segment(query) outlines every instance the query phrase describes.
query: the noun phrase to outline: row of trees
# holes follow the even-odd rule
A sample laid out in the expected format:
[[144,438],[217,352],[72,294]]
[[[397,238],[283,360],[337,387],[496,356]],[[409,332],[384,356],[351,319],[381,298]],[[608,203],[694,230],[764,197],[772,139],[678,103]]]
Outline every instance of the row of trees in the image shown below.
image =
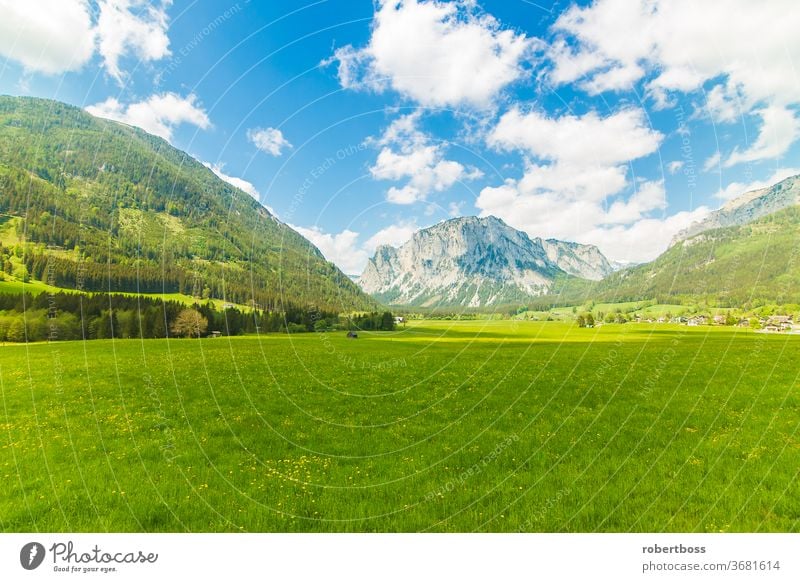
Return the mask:
[[275,332],[292,333],[338,330],[362,330],[391,331],[395,328],[394,317],[391,312],[344,315],[314,307],[304,308],[290,305],[282,311],[246,310],[228,306],[220,310],[213,302],[197,303],[190,307],[180,302],[140,296],[96,294],[92,295],[62,292],[54,294],[0,294],[0,341],[20,342],[49,340],[158,338],[173,337],[203,337],[209,335],[234,335]]
[[357,316],[353,321],[336,313],[312,308],[304,309],[293,305],[282,311],[243,310],[236,307],[217,308],[213,302],[199,303],[189,307],[180,302],[140,296],[66,293],[52,294],[0,294],[0,341],[20,342],[29,341],[122,338],[204,337],[211,334],[228,335],[274,332],[308,332],[323,329],[349,329],[351,325],[366,324],[362,329],[384,329],[385,325],[370,327],[373,318]]
[[386,311],[382,313],[376,312],[362,314],[358,314],[350,318],[350,329],[356,329],[368,331],[393,331],[395,328],[395,319],[391,312]]

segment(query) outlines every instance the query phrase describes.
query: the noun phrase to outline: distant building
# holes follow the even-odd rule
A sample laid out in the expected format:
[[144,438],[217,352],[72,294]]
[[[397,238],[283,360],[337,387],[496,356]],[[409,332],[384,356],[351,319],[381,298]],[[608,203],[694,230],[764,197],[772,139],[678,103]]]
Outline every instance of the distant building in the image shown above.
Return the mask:
[[721,314],[720,314],[713,316],[713,320],[715,324],[720,325],[724,325],[726,322],[726,316]]
[[773,316],[769,317],[764,328],[766,330],[773,327],[777,328],[776,332],[777,331],[787,331],[793,329],[793,325],[792,316],[778,315]]
[[707,322],[707,318],[702,315],[698,315],[700,316],[695,316],[688,319],[686,323],[687,326],[694,326],[705,325]]
[[211,331],[210,333],[210,337],[214,338],[218,338],[221,336],[221,332],[219,331]]
[[401,316],[395,316],[394,319],[395,324],[404,324],[405,322],[405,318]]

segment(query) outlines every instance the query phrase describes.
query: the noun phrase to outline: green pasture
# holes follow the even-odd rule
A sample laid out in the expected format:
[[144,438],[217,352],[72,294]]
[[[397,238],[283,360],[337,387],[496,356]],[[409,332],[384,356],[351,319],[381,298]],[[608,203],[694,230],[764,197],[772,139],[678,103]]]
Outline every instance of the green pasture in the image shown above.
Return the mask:
[[104,340],[0,347],[0,531],[214,531],[362,532],[367,531],[531,531],[562,532],[627,531],[800,531],[800,395],[800,336],[759,334],[734,328],[631,324],[580,329],[568,323],[505,321],[439,322],[420,321],[392,333],[362,334],[350,341],[343,332],[192,340]]

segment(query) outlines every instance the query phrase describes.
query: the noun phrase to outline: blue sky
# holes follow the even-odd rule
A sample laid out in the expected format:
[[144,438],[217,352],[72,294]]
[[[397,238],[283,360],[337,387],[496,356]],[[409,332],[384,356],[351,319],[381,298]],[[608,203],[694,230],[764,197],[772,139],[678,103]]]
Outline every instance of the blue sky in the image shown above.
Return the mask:
[[0,93],[56,98],[161,135],[252,195],[311,240],[346,272],[357,275],[378,244],[402,244],[414,230],[454,216],[493,214],[529,234],[595,244],[612,260],[642,262],[662,253],[674,233],[736,195],[798,173],[800,81],[793,64],[800,51],[800,13],[789,0],[694,2],[687,0],[598,0],[594,2],[462,1],[389,1],[327,0],[304,2],[140,2],[136,0],[34,0],[0,4]]

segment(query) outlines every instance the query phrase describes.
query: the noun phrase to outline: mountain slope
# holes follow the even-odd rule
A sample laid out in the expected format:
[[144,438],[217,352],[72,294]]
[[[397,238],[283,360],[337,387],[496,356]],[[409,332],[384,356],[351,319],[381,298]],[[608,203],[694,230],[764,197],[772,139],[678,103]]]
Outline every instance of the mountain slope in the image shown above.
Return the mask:
[[126,125],[93,117],[80,109],[55,101],[1,96],[0,101],[0,213],[5,214],[2,238],[29,242],[23,258],[30,276],[63,287],[102,291],[176,292],[220,298],[237,303],[255,302],[271,309],[283,309],[287,304],[336,309],[370,308],[376,304],[305,239],[282,223],[248,195],[215,176],[208,168],[163,140]]
[[609,263],[596,248],[550,240],[530,239],[527,234],[512,228],[496,217],[464,217],[446,221],[415,233],[412,239],[399,248],[383,246],[378,249],[358,281],[363,289],[385,303],[422,306],[451,305],[470,307],[489,306],[524,301],[532,296],[543,295],[551,289],[555,280],[571,274],[597,275],[612,272]]
[[736,198],[729,201],[719,209],[710,213],[703,221],[696,222],[676,235],[673,240],[673,244],[680,241],[685,240],[708,230],[731,226],[743,225],[778,211],[800,203],[800,176],[792,176],[770,187],[747,192]]
[[[665,303],[674,302],[674,297],[691,299],[706,298],[733,305],[756,305],[766,303],[800,303],[800,206],[792,206],[741,225],[708,230],[675,244],[653,262],[614,273],[592,288],[592,300],[625,301],[656,298]],[[569,289],[562,294],[562,298],[585,299],[585,289],[573,290],[573,298]]]

